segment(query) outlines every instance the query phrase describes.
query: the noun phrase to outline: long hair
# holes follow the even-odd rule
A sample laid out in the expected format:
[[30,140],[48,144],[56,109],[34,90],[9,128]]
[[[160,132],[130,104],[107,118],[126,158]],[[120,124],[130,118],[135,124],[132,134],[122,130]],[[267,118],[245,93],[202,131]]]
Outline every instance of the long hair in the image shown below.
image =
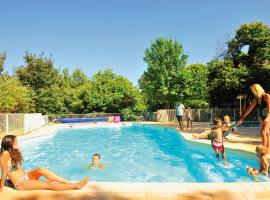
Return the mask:
[[17,149],[15,149],[13,148],[13,144],[14,144],[16,140],[16,136],[12,135],[6,135],[2,140],[0,153],[2,154],[4,151],[8,151],[10,154],[12,167],[16,168],[19,166],[17,165],[22,165],[23,159],[21,152]]
[[263,94],[265,92],[261,85],[257,84],[253,84],[250,88],[254,95],[257,97],[261,94]]

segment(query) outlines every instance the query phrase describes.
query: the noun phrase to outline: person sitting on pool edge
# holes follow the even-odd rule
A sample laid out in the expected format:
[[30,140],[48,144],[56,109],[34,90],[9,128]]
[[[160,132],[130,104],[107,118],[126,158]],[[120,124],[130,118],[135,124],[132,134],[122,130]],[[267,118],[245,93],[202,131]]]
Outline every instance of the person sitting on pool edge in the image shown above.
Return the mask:
[[[69,190],[80,189],[84,187],[89,181],[89,177],[85,178],[79,182],[73,183],[66,180],[62,178],[45,168],[38,168],[33,170],[26,173],[22,167],[23,158],[21,153],[18,147],[16,136],[12,135],[6,135],[2,140],[1,144],[0,159],[0,164],[2,173],[0,187],[0,193],[3,191],[6,180],[8,176],[15,189],[20,190]],[[44,181],[38,179],[43,176],[49,180]]]
[[[208,129],[203,132],[199,134],[194,134],[193,132],[192,137],[194,139],[211,139],[211,133],[212,133],[211,129]],[[229,115],[225,115],[224,118],[224,123],[222,127],[223,131],[223,135],[225,133],[231,129],[233,125],[231,121],[231,119]],[[236,127],[234,127],[232,131],[236,131]]]
[[100,154],[96,153],[97,154],[93,154],[92,157],[92,163],[87,166],[86,168],[89,169],[99,169],[101,170],[105,168],[103,164],[101,163],[100,162]]
[[217,159],[219,159],[219,151],[221,151],[222,157],[225,164],[227,164],[226,156],[225,152],[225,148],[224,148],[222,132],[223,132],[222,126],[222,122],[221,118],[217,117],[213,119],[213,122],[215,126],[216,127],[212,129],[212,139],[211,137],[212,148],[214,149],[216,156]]

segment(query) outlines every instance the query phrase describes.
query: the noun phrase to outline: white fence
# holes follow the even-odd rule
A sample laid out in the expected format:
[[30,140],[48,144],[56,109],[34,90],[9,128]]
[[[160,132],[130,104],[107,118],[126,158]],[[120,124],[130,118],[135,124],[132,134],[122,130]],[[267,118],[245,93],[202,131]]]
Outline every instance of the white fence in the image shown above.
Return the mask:
[[5,135],[10,134],[17,135],[21,135],[30,132],[43,126],[47,124],[48,124],[48,117],[44,116],[40,113],[29,113],[25,114],[21,113],[17,114],[8,113],[6,114],[2,113],[1,115],[0,113],[0,138],[1,138]]
[[[234,121],[238,120],[240,116],[239,109],[192,109],[192,117],[193,121],[198,122],[210,122],[215,117],[219,117],[223,118],[224,115],[229,115],[233,121]],[[176,113],[174,109],[162,109],[154,113],[153,121],[164,122],[175,122],[177,121],[176,117]],[[259,116],[258,111],[259,110],[255,109],[247,116],[246,121],[257,121],[259,120]],[[186,120],[186,114],[184,111],[183,120]]]

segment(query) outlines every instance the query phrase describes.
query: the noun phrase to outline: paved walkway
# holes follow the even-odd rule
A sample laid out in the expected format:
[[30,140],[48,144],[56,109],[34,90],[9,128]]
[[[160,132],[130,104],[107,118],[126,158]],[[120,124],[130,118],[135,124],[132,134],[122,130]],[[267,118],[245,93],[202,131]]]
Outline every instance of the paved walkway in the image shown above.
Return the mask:
[[[72,200],[86,200],[90,199],[97,200],[147,200],[159,200],[163,199],[180,200],[192,199],[205,200],[251,200],[255,199],[266,200],[270,200],[270,182],[259,182],[237,183],[122,183],[116,182],[112,183],[108,182],[104,183],[100,182],[91,182],[82,190],[78,191],[63,191],[59,192],[53,191],[18,191],[5,187],[4,192],[0,193],[0,200]],[[258,128],[241,128],[237,134],[234,133],[227,138],[229,139],[225,142],[225,146],[244,150],[254,152],[255,146],[261,143],[261,141]],[[60,127],[69,127],[66,125],[54,125],[45,127],[28,135],[22,137],[19,139],[24,139],[30,137],[36,137],[40,135],[46,135],[51,133]],[[182,134],[186,139],[191,140],[191,133],[199,133],[208,128],[208,124],[196,123],[195,122],[193,130],[185,130]],[[177,128],[177,124],[171,123],[153,123],[156,125],[160,125]],[[209,140],[196,140],[193,142],[200,142],[209,143]]]
[[[254,152],[257,145],[261,144],[260,129],[258,128],[238,128],[238,132],[231,133],[224,142],[224,146],[228,148],[230,148],[247,151],[250,152]],[[161,122],[155,123],[151,122],[147,122],[148,124],[152,124],[171,127],[177,129],[182,136],[186,138],[185,139],[190,141],[203,143],[210,144],[210,140],[205,139],[201,139],[195,140],[192,137],[192,133],[198,134],[208,129],[210,129],[210,127],[209,123],[201,123],[195,122],[192,130],[188,129],[183,130],[185,131],[180,131],[179,126],[177,123],[165,123]]]

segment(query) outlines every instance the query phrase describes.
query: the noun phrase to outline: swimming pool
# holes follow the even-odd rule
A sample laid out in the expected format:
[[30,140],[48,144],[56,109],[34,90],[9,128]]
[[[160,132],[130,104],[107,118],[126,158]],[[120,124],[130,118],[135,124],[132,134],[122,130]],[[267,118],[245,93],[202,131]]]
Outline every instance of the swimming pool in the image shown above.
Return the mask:
[[[230,167],[226,167],[221,161],[217,162],[213,151],[209,145],[188,142],[174,129],[169,128],[135,124],[133,125],[124,125],[117,127],[70,128],[61,129],[52,135],[29,139],[20,140],[21,147],[25,160],[24,166],[29,170],[34,168],[43,166],[48,168],[67,179],[75,181],[89,175],[92,181],[113,182],[239,182],[252,181],[254,180],[246,175],[246,165],[258,167],[257,159],[255,154],[232,150],[226,150],[228,162],[232,163]],[[101,160],[105,165],[105,170],[86,170],[82,167],[91,161],[91,155],[98,152],[101,156]]]

